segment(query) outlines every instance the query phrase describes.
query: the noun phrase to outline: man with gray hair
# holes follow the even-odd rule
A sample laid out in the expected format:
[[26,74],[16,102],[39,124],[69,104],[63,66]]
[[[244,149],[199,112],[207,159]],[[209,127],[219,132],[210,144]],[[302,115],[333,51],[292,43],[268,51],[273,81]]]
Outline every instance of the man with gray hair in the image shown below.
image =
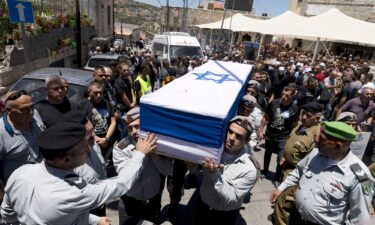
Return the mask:
[[367,125],[371,124],[373,120],[372,116],[374,111],[374,104],[372,100],[372,99],[374,95],[374,89],[370,87],[364,87],[361,92],[360,96],[356,98],[352,99],[345,103],[337,113],[337,115],[340,115],[342,111],[343,112],[352,112],[356,114],[357,116],[357,125],[361,124],[362,123],[366,123]]
[[61,116],[66,113],[77,107],[74,103],[70,102],[66,95],[67,95],[67,91],[66,84],[59,75],[52,75],[47,78],[45,82],[45,88],[47,92],[47,98],[40,101],[36,103],[35,108],[40,115],[42,119],[44,124],[47,128],[56,123],[57,123]]

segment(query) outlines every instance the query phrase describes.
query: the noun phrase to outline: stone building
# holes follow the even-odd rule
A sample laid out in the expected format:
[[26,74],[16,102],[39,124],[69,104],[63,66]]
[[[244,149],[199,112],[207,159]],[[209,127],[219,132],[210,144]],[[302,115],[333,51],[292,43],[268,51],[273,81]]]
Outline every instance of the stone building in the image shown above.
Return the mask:
[[[113,1],[103,0],[80,0],[81,14],[87,14],[95,28],[97,32],[97,37],[106,39],[110,39],[113,37],[114,27],[114,18]],[[66,1],[58,0],[49,0],[48,2],[41,0],[34,0],[34,4],[36,4],[40,7],[48,8],[51,12],[58,15],[63,14],[75,14],[75,0],[64,0]]]
[[306,16],[311,16],[315,15],[320,14],[332,8],[336,8],[342,12],[352,17],[362,20],[371,22],[375,22],[375,0],[290,0],[289,9],[290,10],[298,14]]

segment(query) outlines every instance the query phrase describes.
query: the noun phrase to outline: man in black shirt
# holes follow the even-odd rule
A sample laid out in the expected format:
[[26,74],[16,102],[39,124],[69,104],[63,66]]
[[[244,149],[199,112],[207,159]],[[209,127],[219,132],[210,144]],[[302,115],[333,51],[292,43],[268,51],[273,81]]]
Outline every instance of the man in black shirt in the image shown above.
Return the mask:
[[69,101],[70,100],[66,97],[67,91],[65,83],[60,76],[54,75],[47,78],[45,82],[45,88],[47,92],[47,98],[40,101],[36,103],[35,108],[38,112],[42,118],[43,122],[47,128],[57,123],[61,116],[66,113],[76,108],[75,104]]
[[[265,151],[262,175],[264,178],[268,173],[270,160],[271,160],[272,153],[278,153],[276,173],[274,179],[276,181],[278,181],[281,175],[280,161],[283,155],[284,147],[287,139],[294,126],[295,126],[298,120],[299,108],[296,104],[293,103],[293,99],[296,93],[296,87],[293,85],[288,85],[283,89],[281,98],[273,100],[267,107],[267,109],[261,123],[259,130],[259,139],[261,140],[265,137]],[[267,123],[267,129],[264,135],[264,129]]]
[[96,81],[92,81],[88,87],[88,99],[83,100],[79,105],[79,109],[84,111],[89,118],[93,125],[94,129],[95,136],[95,140],[101,148],[103,156],[105,159],[109,157],[112,143],[113,145],[113,137],[116,127],[116,120],[113,109],[108,101],[105,100],[103,96],[103,83]]
[[311,76],[310,76],[307,81],[306,85],[302,85],[297,87],[297,93],[296,97],[298,106],[300,107],[304,105],[317,99],[321,92],[321,91],[319,87],[319,83],[317,79],[315,77]]
[[127,134],[125,129],[125,125],[122,120],[121,117],[136,105],[136,100],[133,87],[133,83],[131,74],[129,70],[129,66],[127,62],[121,62],[118,67],[120,74],[115,83],[114,87],[115,87],[117,106],[116,108],[119,110],[120,115],[117,121],[116,140],[119,141],[123,139]]

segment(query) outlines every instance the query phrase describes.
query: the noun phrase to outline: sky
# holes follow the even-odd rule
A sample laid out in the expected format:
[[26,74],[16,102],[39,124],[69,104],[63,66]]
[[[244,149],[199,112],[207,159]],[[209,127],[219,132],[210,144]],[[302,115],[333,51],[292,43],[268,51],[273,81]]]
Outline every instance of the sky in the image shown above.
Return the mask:
[[[254,2],[253,6],[255,9],[255,13],[256,15],[260,15],[263,13],[268,13],[268,16],[273,17],[281,14],[287,10],[289,4],[289,0],[254,0]],[[160,2],[164,7],[166,4],[166,0],[135,0],[137,1],[146,3],[151,4],[156,6],[160,6]],[[169,0],[171,6],[175,6],[182,7],[183,5],[183,0]],[[200,0],[188,0],[189,6],[189,7],[193,8],[196,8],[199,3]]]

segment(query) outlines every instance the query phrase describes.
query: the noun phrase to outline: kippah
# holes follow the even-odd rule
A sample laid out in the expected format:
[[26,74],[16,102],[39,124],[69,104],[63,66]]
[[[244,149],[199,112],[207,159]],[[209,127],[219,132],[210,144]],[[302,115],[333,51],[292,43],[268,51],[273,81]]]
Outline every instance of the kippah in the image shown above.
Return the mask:
[[50,127],[44,131],[40,133],[37,139],[37,144],[38,142],[39,147],[48,150],[58,150],[70,148],[79,143],[85,136],[86,131],[83,125],[81,124],[69,122],[60,122]]

